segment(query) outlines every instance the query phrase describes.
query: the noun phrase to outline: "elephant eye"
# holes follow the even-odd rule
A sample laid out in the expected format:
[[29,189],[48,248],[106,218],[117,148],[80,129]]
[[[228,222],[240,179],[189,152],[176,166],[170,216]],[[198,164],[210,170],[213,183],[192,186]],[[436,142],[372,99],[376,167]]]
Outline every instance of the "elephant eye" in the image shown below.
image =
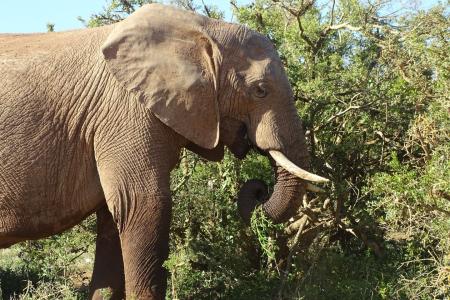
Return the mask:
[[253,93],[255,97],[259,98],[263,98],[267,96],[267,88],[265,83],[261,82],[258,83],[258,84],[253,87]]

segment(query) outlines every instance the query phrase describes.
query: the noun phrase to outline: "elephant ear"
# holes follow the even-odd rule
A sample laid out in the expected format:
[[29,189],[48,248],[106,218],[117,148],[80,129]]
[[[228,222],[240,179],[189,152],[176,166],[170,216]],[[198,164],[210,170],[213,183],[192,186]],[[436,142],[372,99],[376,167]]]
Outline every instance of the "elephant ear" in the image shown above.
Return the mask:
[[219,137],[219,116],[217,94],[220,53],[216,44],[203,28],[210,20],[201,16],[174,8],[160,5],[154,4],[144,6],[115,26],[102,47],[102,51],[109,70],[124,87],[132,93],[164,123],[189,140],[202,147],[212,149],[217,145]]

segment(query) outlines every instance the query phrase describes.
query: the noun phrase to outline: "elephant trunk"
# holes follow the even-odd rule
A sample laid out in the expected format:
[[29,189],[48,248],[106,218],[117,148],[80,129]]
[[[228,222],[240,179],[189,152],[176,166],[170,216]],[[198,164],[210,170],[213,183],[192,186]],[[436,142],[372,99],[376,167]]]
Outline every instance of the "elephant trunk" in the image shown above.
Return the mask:
[[293,175],[281,167],[276,167],[276,183],[274,187],[274,190],[270,198],[263,205],[263,209],[272,220],[276,223],[280,223],[286,221],[295,214],[301,203],[301,199],[305,193],[305,185],[304,181]]
[[244,220],[248,223],[250,219],[252,212],[257,205],[262,204],[263,211],[276,223],[280,223],[286,221],[295,214],[302,202],[302,198],[306,192],[306,189],[313,191],[319,191],[321,189],[308,182],[326,183],[328,179],[322,177],[307,171],[309,167],[309,155],[307,151],[306,140],[304,136],[301,121],[298,117],[295,107],[293,105],[286,108],[286,110],[278,114],[284,116],[282,120],[277,120],[274,114],[264,114],[262,119],[258,122],[256,127],[249,127],[249,132],[251,139],[258,148],[270,157],[274,170],[276,181],[272,195],[268,197],[267,188],[263,182],[255,180],[248,181],[243,186],[238,196],[238,209]]
[[238,209],[242,218],[246,223],[250,222],[251,215],[253,211],[258,204],[262,204],[263,209],[268,216],[276,223],[287,221],[290,217],[294,215],[301,203],[301,200],[306,191],[306,182],[280,166],[274,166],[276,181],[272,195],[268,198],[267,186],[261,181],[253,179],[246,182],[241,189],[238,196]]

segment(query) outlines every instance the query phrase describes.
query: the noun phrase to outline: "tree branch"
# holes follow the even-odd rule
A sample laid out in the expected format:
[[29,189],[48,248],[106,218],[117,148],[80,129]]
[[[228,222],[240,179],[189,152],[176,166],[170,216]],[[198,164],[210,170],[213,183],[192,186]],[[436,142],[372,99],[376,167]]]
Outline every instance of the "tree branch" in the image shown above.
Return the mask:
[[204,0],[202,0],[202,3],[205,11],[208,17],[211,18],[213,17],[209,8],[205,3]]
[[347,23],[341,23],[343,24],[332,25],[327,27],[327,31],[332,30],[347,29],[353,31],[359,31],[363,28],[361,27],[356,27],[351,25]]
[[346,110],[341,111],[327,119],[328,120],[324,123],[319,125],[314,128],[314,131],[317,131],[330,123],[335,119],[345,114],[351,110],[359,109],[362,107],[358,105],[352,105],[345,109]]
[[299,228],[294,238],[294,240],[288,256],[286,264],[286,268],[282,273],[282,275],[280,287],[278,293],[278,299],[283,299],[282,295],[285,285],[287,278],[289,274],[293,256],[297,251],[299,247],[299,245],[300,237],[306,224],[308,219],[307,215],[303,215],[299,222],[300,223]]
[[332,1],[332,6],[330,19],[329,26],[331,27],[333,25],[334,19],[335,2],[335,0]]

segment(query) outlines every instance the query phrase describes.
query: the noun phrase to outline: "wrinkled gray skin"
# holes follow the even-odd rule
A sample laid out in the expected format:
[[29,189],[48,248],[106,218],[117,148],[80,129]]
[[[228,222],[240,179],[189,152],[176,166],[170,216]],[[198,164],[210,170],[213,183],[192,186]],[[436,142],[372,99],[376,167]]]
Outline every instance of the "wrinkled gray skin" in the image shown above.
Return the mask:
[[[250,143],[264,153],[270,150],[279,150],[300,167],[307,168],[308,160],[301,123],[297,115],[290,86],[277,53],[268,39],[242,26],[226,23],[157,4],[145,6],[121,23],[100,28],[60,33],[0,36],[0,249],[24,240],[41,238],[58,233],[79,223],[88,215],[97,212],[98,220],[97,250],[90,297],[101,299],[100,288],[110,288],[115,299],[135,297],[141,299],[165,299],[166,273],[162,265],[168,254],[168,237],[171,215],[170,172],[179,159],[180,148],[186,147],[211,160],[222,160],[224,144],[238,157],[244,158]],[[279,167],[274,166],[277,182],[271,199],[261,199],[261,185],[250,182],[244,188],[239,200],[241,214],[247,218],[259,200],[267,200],[263,205],[268,215],[278,222],[284,221],[295,211],[304,192],[304,183]]]

